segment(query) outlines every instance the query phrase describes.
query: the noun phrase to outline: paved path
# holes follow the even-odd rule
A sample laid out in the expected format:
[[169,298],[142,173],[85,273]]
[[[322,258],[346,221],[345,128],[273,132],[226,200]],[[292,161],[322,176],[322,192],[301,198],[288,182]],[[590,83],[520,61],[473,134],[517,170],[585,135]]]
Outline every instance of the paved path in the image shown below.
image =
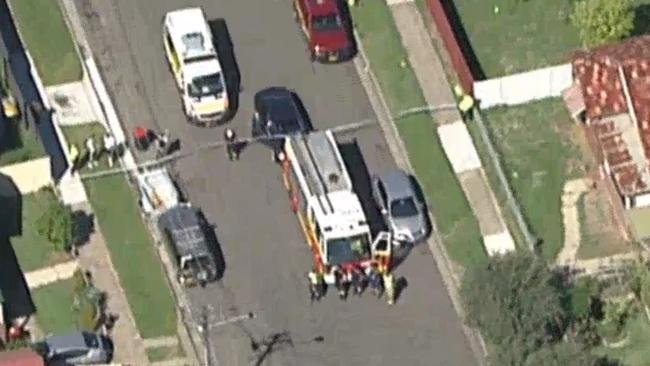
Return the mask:
[[561,198],[562,205],[561,210],[563,220],[564,234],[564,241],[562,249],[556,259],[556,265],[569,265],[577,260],[577,254],[581,240],[581,234],[580,229],[581,223],[579,219],[577,204],[581,196],[590,189],[591,180],[582,178],[568,181],[564,186]]
[[50,284],[57,281],[71,278],[79,267],[77,260],[70,260],[70,261],[52,266],[28,272],[24,276],[29,288],[33,289]]
[[[93,282],[98,288],[107,293],[107,311],[120,316],[111,332],[115,348],[114,363],[129,363],[135,365],[149,365],[143,341],[136,327],[132,313],[111,261],[109,252],[97,222],[95,222],[94,230],[90,235],[89,242],[79,247],[78,261],[83,268],[91,272]],[[88,204],[80,204],[72,209],[81,210],[89,214],[93,211]]]
[[[265,362],[269,365],[393,365],[399,363],[411,365],[430,365],[435,358],[437,365],[472,365],[474,361],[440,276],[432,264],[430,251],[424,247],[415,249],[397,271],[408,279],[408,288],[394,308],[368,296],[345,303],[330,295],[322,304],[310,306],[305,287],[305,275],[310,263],[309,252],[287,201],[277,167],[270,162],[268,150],[257,144],[246,148],[239,163],[227,162],[222,151],[211,151],[184,159],[176,164],[183,185],[193,203],[202,207],[209,221],[216,225],[216,233],[225,256],[226,270],[223,281],[205,288],[188,290],[194,311],[205,305],[213,306],[215,318],[253,311],[258,316],[240,327],[228,326],[213,330],[210,338],[213,350],[222,365],[248,364],[252,357],[248,333],[258,338],[282,331],[289,331],[297,347],[277,350]],[[318,65],[310,62],[298,27],[293,21],[290,2],[202,0],[192,3],[203,7],[223,40],[226,27],[234,45],[234,56],[225,55],[226,73],[231,77],[236,69],[240,70],[243,92],[238,95],[238,112],[230,124],[243,136],[249,133],[254,93],[265,87],[277,85],[295,89],[305,105],[316,128],[324,129],[374,117],[353,65]],[[187,147],[222,139],[222,128],[202,129],[187,125],[181,111],[178,95],[163,56],[160,23],[164,13],[182,6],[175,0],[135,1],[120,0],[106,1],[75,0],[96,59],[116,104],[122,122],[129,130],[138,125],[160,129],[166,128]],[[380,129],[374,126],[351,135],[341,136],[347,156],[363,154],[363,159],[353,160],[355,182],[366,180],[366,167],[373,173],[395,166]],[[327,341],[311,345],[304,341],[320,334]],[[377,215],[370,206],[368,214]],[[364,200],[371,203],[366,191]]]
[[[432,44],[432,35],[428,31],[414,1],[395,1],[390,3],[389,7],[407,53],[411,65],[422,90],[425,99],[428,105],[433,106],[455,104],[456,102],[444,70],[442,60]],[[509,239],[505,246],[509,247],[514,245],[490,186],[481,167],[456,173],[461,185],[479,225],[484,241],[489,242],[495,237]],[[434,120],[441,125],[447,125],[462,120],[460,113],[456,109],[434,112]]]

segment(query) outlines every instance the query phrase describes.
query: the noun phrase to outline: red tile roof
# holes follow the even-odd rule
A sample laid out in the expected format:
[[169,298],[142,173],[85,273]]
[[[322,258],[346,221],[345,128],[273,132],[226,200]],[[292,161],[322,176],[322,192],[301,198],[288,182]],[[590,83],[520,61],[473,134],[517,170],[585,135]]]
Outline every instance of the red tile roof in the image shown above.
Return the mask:
[[[650,170],[648,170],[648,157],[650,157],[650,36],[642,36],[629,39],[619,44],[606,46],[590,51],[579,51],[574,54],[572,63],[574,75],[581,87],[588,120],[595,125],[595,130],[608,163],[621,193],[628,195],[633,195],[647,191],[650,186]],[[626,86],[634,111],[634,116],[630,116],[630,126],[634,127],[635,133],[627,132],[623,138],[621,128],[628,130],[620,120],[616,123],[609,123],[612,117],[630,113],[625,93]],[[634,159],[642,154],[644,159]]]

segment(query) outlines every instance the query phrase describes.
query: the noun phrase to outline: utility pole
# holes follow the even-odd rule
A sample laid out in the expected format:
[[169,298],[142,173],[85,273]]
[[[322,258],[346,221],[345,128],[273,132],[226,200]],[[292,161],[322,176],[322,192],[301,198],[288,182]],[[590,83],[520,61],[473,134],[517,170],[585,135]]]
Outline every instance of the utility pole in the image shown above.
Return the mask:
[[202,336],[202,340],[205,348],[204,359],[204,366],[212,366],[212,361],[210,339],[210,333],[211,329],[238,322],[254,318],[255,314],[251,312],[245,314],[219,320],[219,321],[212,323],[210,317],[211,310],[207,306],[203,306],[201,310],[201,315],[200,322],[197,327],[199,332]]

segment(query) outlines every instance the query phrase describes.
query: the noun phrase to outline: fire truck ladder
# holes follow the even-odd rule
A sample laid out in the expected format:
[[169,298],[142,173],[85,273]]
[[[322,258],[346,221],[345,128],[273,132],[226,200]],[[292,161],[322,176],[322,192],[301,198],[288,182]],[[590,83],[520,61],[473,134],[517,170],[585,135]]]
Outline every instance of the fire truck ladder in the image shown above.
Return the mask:
[[[301,135],[301,138],[304,145],[307,156],[315,174],[317,179],[317,183],[322,191],[324,200],[327,204],[327,208],[329,208],[329,212],[334,212],[334,207],[327,194],[328,190],[327,186],[321,173],[308,140],[308,135]],[[320,197],[317,200],[323,212],[327,212]]]

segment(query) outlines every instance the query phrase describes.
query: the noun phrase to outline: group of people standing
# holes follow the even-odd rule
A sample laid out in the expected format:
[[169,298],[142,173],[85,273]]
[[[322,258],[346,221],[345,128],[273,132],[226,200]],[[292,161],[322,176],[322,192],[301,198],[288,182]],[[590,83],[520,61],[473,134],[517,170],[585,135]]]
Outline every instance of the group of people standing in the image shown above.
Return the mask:
[[109,167],[113,167],[114,163],[117,159],[123,150],[122,145],[117,143],[113,135],[109,133],[105,133],[102,137],[99,149],[96,145],[96,139],[95,135],[88,136],[84,141],[83,148],[84,150],[82,155],[76,144],[72,143],[69,147],[69,153],[72,164],[71,170],[72,174],[82,168],[84,164],[90,169],[97,167],[102,156],[106,155],[107,157]]
[[[334,285],[341,300],[346,300],[352,290],[355,295],[360,296],[364,293],[366,289],[370,289],[378,299],[384,294],[386,294],[388,302],[392,306],[395,296],[395,288],[392,274],[388,273],[382,273],[379,269],[377,264],[373,264],[365,269],[357,266],[345,268],[335,267],[332,271],[334,278]],[[308,273],[310,297],[312,302],[319,301],[325,296],[327,289],[327,285],[323,273],[313,270]]]

